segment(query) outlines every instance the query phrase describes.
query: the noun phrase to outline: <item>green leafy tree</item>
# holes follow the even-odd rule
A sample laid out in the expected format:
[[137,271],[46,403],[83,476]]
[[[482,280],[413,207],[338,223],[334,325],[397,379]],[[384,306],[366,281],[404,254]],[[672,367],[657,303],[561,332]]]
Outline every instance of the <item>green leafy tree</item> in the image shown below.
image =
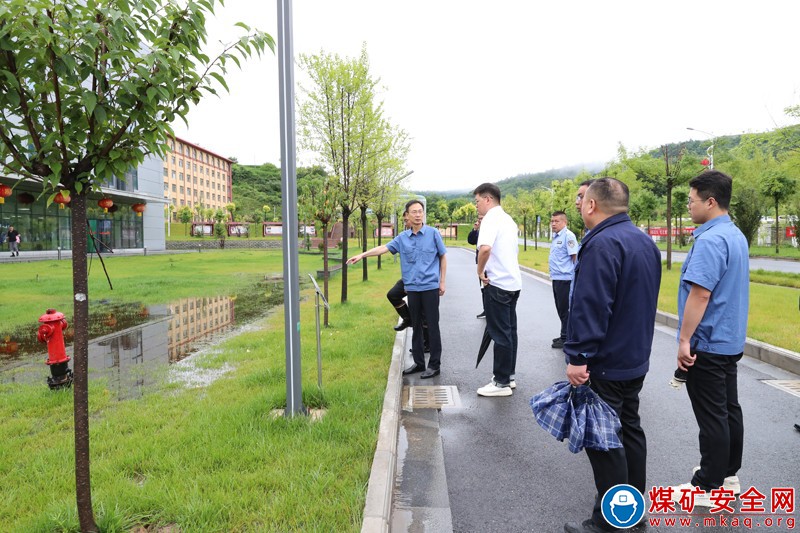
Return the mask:
[[687,214],[688,194],[688,189],[682,186],[674,189],[673,194],[673,214],[677,228],[678,242],[681,247],[685,245],[682,222],[683,215]]
[[317,55],[300,55],[299,63],[311,79],[310,88],[301,87],[301,102],[299,106],[300,144],[306,149],[317,154],[338,179],[341,191],[340,202],[343,226],[341,302],[347,301],[348,275],[347,261],[348,257],[350,219],[366,184],[367,163],[374,150],[373,135],[382,118],[382,107],[375,102],[376,85],[379,81],[372,76],[365,45],[357,59],[343,59],[336,55],[321,53]]
[[763,199],[756,185],[746,181],[742,180],[734,183],[731,205],[731,216],[736,225],[741,230],[747,241],[749,248],[752,244],[753,240],[756,236],[761,223]]
[[672,263],[672,206],[673,196],[672,192],[675,187],[687,182],[690,178],[702,170],[698,156],[688,152],[683,145],[663,145],[660,150],[660,158],[653,158],[651,154],[643,154],[639,157],[623,160],[627,167],[634,171],[638,180],[657,196],[666,196],[667,256],[667,269],[671,271]]
[[179,220],[184,224],[185,236],[187,231],[187,225],[192,222],[193,215],[191,207],[186,206],[182,206],[178,211],[177,215]]
[[774,202],[775,216],[775,240],[776,254],[779,254],[780,240],[780,234],[779,207],[780,203],[788,199],[795,191],[797,187],[797,182],[795,178],[789,176],[784,172],[780,170],[772,170],[763,176],[760,183],[760,191],[762,195],[770,199]]
[[[326,301],[328,298],[329,274],[328,243],[329,227],[331,222],[335,222],[340,202],[338,196],[341,192],[334,177],[326,176],[319,176],[304,183],[301,190],[301,197],[306,209],[314,220],[319,222],[322,230],[323,270],[324,274],[323,283],[323,290]],[[324,311],[324,326],[328,326],[329,315],[327,307]]]
[[214,81],[225,87],[225,69],[228,64],[273,46],[271,37],[258,32],[242,37],[211,60],[201,49],[206,40],[205,19],[214,9],[214,0],[178,2],[162,0],[98,2],[91,0],[5,0],[0,8],[0,160],[5,172],[40,184],[50,201],[61,188],[70,191],[72,212],[74,320],[74,391],[77,507],[81,531],[98,531],[93,516],[90,484],[88,410],[88,360],[87,201],[89,193],[141,163],[147,153],[165,156],[172,121],[185,118],[191,106],[205,94],[215,94]]
[[629,214],[633,221],[638,225],[642,219],[646,220],[648,233],[649,234],[651,226],[651,220],[656,214],[659,204],[658,198],[650,190],[642,189],[637,193],[632,195],[630,199]]
[[237,211],[237,205],[232,202],[225,205],[225,210],[229,213],[231,221],[235,221],[235,214]]

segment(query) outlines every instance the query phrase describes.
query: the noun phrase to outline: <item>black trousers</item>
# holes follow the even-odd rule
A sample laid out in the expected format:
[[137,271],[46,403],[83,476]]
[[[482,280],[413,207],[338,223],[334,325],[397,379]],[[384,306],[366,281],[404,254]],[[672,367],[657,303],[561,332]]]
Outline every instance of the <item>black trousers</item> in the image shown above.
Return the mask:
[[567,280],[552,280],[552,288],[557,312],[561,322],[560,336],[562,340],[566,340],[567,326],[569,310],[569,301],[571,281]]
[[689,367],[686,387],[699,428],[699,446],[701,455],[700,470],[695,473],[692,479],[692,484],[706,491],[717,489],[722,486],[725,477],[736,475],[742,464],[744,428],[742,410],[738,400],[737,365],[743,354],[730,356],[696,352],[697,357],[693,366]]
[[413,331],[412,340],[412,354],[415,364],[425,367],[424,348],[424,335],[426,329],[429,341],[430,355],[427,367],[434,370],[440,369],[442,346],[439,325],[439,288],[426,291],[407,291],[408,303],[411,314]]
[[645,376],[627,381],[609,381],[591,378],[590,386],[618,415],[622,426],[620,439],[624,447],[605,451],[585,449],[594,473],[597,496],[592,515],[593,522],[604,529],[615,529],[602,517],[601,504],[603,495],[612,487],[619,484],[630,484],[646,496],[646,462],[647,450],[646,437],[640,423],[639,408],[639,396]]
[[[386,294],[387,298],[395,308],[399,316],[404,320],[411,320],[411,316],[409,308],[404,300],[406,294],[403,280],[399,279],[396,283]],[[423,324],[424,346],[429,347],[430,345],[427,324],[423,313]]]
[[508,385],[515,372],[518,344],[516,307],[520,291],[507,291],[491,285],[486,285],[483,292],[484,310],[486,314],[486,327],[494,343],[494,353],[493,372],[495,382],[500,385]]

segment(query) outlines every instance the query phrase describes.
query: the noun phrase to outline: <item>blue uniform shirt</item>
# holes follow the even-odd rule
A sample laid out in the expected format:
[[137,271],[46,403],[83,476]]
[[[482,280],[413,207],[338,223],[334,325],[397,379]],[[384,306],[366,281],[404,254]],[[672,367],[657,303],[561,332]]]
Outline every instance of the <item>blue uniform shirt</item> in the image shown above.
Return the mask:
[[400,253],[402,277],[406,291],[420,292],[439,288],[440,278],[440,262],[439,257],[446,254],[446,249],[439,231],[427,225],[423,225],[416,234],[410,229],[403,231],[385,246],[393,254]]
[[749,259],[747,243],[742,233],[733,223],[727,214],[710,220],[694,231],[694,242],[682,267],[678,296],[679,336],[686,302],[693,283],[711,291],[707,309],[690,342],[692,349],[719,355],[737,355],[743,352],[746,338],[749,300]]
[[575,235],[565,226],[562,230],[554,234],[550,249],[549,262],[550,276],[551,280],[572,280],[574,275],[574,263],[572,257],[578,253],[578,244]]

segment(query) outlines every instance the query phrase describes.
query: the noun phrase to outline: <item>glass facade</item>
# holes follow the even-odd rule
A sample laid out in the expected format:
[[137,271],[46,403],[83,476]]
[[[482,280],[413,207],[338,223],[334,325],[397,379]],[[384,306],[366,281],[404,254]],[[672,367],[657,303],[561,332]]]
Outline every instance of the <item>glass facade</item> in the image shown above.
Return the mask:
[[[5,203],[0,204],[0,233],[3,241],[10,225],[20,232],[20,251],[40,251],[61,249],[66,250],[71,249],[71,208],[61,209],[54,203],[47,207],[45,198],[38,198],[32,203],[23,203],[19,201],[20,193],[27,192],[35,197],[38,193],[22,190],[18,187],[11,196],[5,199]],[[101,250],[124,248],[143,248],[143,226],[141,217],[131,210],[131,204],[136,203],[133,199],[129,204],[120,203],[116,200],[112,212],[104,213],[102,208],[97,206],[97,199],[89,199],[87,214],[92,231],[103,244]],[[4,241],[2,251],[8,250],[8,245]],[[90,238],[89,251],[93,250]]]

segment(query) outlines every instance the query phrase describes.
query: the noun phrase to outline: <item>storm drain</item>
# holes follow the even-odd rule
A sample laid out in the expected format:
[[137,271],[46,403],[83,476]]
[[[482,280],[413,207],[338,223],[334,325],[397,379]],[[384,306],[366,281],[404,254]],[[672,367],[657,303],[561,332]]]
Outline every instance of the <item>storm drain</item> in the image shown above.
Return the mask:
[[456,386],[407,386],[403,388],[403,408],[417,409],[426,408],[436,409],[461,406],[461,400]]
[[761,380],[765,383],[779,389],[789,393],[798,397],[800,397],[800,380]]

